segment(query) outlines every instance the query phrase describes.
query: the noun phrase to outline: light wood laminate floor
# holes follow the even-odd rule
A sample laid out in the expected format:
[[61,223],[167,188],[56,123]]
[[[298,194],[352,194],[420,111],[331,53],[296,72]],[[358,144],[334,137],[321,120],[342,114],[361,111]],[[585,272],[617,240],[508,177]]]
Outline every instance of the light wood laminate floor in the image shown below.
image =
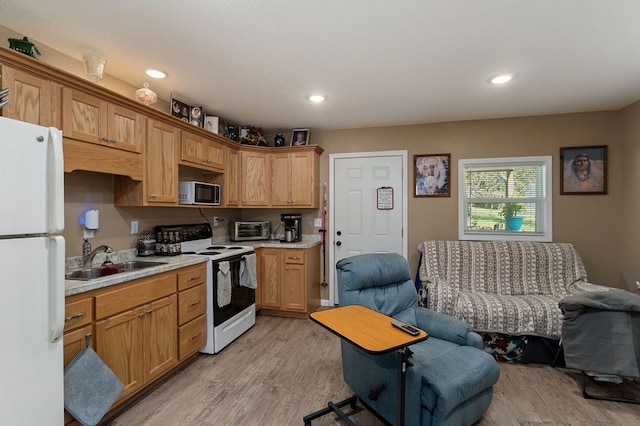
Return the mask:
[[[113,426],[154,425],[301,425],[303,416],[326,406],[327,401],[339,401],[352,395],[342,378],[339,338],[308,319],[290,319],[258,315],[255,326],[217,355],[200,355],[198,359],[118,417],[109,423]],[[477,425],[577,425],[640,425],[640,405],[612,402],[586,400],[581,395],[579,375],[571,370],[557,369],[538,364],[518,365],[500,363],[501,373],[500,380],[494,388],[494,396],[491,406]],[[382,425],[378,419],[360,406],[350,417],[359,425]],[[337,417],[331,414],[313,421],[312,425],[338,425]]]

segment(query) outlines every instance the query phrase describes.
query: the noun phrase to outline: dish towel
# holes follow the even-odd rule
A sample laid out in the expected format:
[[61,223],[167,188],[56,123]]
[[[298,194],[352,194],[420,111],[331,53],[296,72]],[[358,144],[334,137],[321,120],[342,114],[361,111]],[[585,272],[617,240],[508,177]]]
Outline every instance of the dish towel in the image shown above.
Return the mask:
[[84,426],[95,425],[99,422],[121,393],[124,387],[123,383],[119,379],[90,346],[86,346],[67,366],[64,371],[64,405],[68,412]]
[[256,258],[256,254],[250,254],[243,256],[240,265],[240,285],[248,288],[255,289],[257,288]]
[[227,261],[223,261],[218,263],[217,282],[217,301],[218,307],[223,307],[231,303],[231,280],[230,263]]

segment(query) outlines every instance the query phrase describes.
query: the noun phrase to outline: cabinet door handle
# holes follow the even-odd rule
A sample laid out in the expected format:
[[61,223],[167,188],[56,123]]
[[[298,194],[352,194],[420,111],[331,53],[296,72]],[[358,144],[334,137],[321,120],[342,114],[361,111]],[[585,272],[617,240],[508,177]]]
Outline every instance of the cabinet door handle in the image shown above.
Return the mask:
[[288,257],[289,260],[298,260],[301,258],[297,256],[291,256],[293,257]]
[[150,197],[150,198],[155,199],[156,197],[156,195],[155,194],[151,194]]
[[143,313],[139,313],[138,316],[140,318],[142,318],[146,315]]
[[201,302],[201,300],[198,300],[188,305],[188,308],[191,308],[196,306],[200,304]]
[[65,318],[65,322],[67,322],[76,319],[84,317],[86,314],[85,312],[81,312],[81,313],[76,314]]
[[148,315],[150,315],[154,312],[152,310],[148,310],[146,313]]
[[201,278],[201,276],[195,276],[197,277],[193,277],[188,280],[188,282],[192,282],[198,280],[202,279]]
[[110,141],[115,144],[117,141],[117,139],[113,138],[112,137]]
[[196,339],[202,335],[202,332],[198,332],[197,334],[189,338],[188,341],[192,341]]
[[107,136],[104,136],[100,139],[104,142],[108,142],[109,140]]

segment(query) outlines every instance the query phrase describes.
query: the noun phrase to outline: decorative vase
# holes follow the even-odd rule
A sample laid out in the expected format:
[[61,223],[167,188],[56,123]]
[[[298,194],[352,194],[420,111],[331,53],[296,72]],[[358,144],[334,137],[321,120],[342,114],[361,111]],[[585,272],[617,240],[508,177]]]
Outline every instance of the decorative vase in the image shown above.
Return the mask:
[[274,146],[277,147],[281,147],[285,145],[285,139],[283,135],[284,134],[277,133],[274,138]]
[[524,217],[522,216],[513,216],[505,219],[505,226],[506,230],[513,231],[520,231],[523,221]]
[[235,126],[228,126],[227,128],[228,134],[228,138],[234,141],[238,141],[238,134],[236,129]]

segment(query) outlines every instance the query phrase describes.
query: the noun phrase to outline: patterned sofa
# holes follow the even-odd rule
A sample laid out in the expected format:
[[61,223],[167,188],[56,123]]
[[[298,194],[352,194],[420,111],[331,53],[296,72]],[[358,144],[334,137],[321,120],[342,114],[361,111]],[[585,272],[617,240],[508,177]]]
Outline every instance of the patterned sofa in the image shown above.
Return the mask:
[[588,291],[604,291],[612,288],[588,283],[586,271],[581,258],[571,243],[516,242],[494,241],[481,242],[473,241],[430,241],[420,242],[418,248],[422,255],[419,267],[420,289],[420,304],[433,310],[454,316],[467,322],[478,332],[536,336],[558,340],[561,334],[562,318],[559,302],[566,296]]

